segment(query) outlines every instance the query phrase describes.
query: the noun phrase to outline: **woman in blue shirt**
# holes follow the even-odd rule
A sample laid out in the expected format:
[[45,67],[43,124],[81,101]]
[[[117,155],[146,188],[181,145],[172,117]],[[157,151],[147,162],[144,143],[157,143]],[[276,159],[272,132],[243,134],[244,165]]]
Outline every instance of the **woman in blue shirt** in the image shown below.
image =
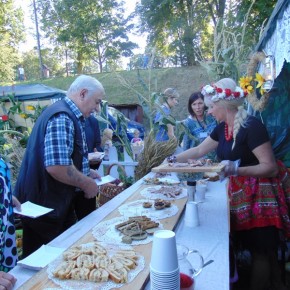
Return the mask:
[[[185,134],[183,138],[183,149],[184,151],[190,148],[195,147],[201,143],[213,130],[217,124],[216,120],[210,115],[207,114],[206,107],[204,101],[204,96],[199,92],[195,92],[189,97],[188,104],[188,111],[190,115],[188,117],[184,122],[184,124],[188,130]],[[207,155],[208,158],[215,159],[215,151]]]
[[168,141],[170,137],[174,137],[174,129],[173,125],[169,124],[166,125],[162,123],[163,118],[169,116],[171,113],[171,109],[178,104],[179,93],[178,93],[176,89],[172,88],[168,88],[164,91],[163,96],[164,102],[161,106],[161,110],[158,111],[154,119],[155,128],[156,127],[158,127],[156,135],[156,141]]

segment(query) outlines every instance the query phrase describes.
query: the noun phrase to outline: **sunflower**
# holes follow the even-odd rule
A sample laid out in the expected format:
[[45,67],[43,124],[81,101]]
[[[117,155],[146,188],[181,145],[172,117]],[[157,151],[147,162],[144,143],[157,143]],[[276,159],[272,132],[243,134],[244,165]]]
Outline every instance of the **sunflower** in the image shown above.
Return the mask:
[[[255,73],[255,78],[254,78],[251,76],[249,76],[241,77],[239,81],[240,86],[244,91],[248,93],[248,94],[253,93],[255,87],[256,89],[260,88],[260,92],[262,96],[265,92],[262,88],[263,83],[264,85],[265,80],[261,74],[257,73]],[[256,81],[256,85],[255,83]]]
[[32,105],[28,105],[26,106],[27,110],[35,110],[35,107]]
[[27,119],[29,116],[26,114],[25,113],[21,113],[20,116],[21,117],[25,119]]
[[244,76],[246,77],[241,77],[239,81],[240,87],[249,94],[250,93],[254,90],[253,85],[251,83],[253,79],[251,76]]
[[263,95],[265,91],[263,90],[262,85],[264,84],[265,80],[261,74],[257,73],[255,75],[255,79],[254,79],[257,83],[256,88],[260,88],[260,92],[262,96]]

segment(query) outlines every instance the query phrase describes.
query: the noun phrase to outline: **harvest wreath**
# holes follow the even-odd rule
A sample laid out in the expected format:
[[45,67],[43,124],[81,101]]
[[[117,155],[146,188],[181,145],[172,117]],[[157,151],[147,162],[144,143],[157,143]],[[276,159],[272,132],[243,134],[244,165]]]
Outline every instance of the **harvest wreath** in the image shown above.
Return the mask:
[[[264,61],[266,56],[265,56],[264,52],[255,52],[251,58],[247,68],[247,76],[245,77],[241,77],[239,81],[240,87],[248,94],[247,98],[249,102],[256,111],[263,111],[267,105],[270,94],[269,92],[265,92],[262,88],[262,86],[265,81],[265,80],[261,74],[257,73],[256,74],[257,67],[259,63]],[[259,98],[257,97],[255,88],[260,88],[261,97]],[[255,82],[257,82],[257,85],[255,85]]]

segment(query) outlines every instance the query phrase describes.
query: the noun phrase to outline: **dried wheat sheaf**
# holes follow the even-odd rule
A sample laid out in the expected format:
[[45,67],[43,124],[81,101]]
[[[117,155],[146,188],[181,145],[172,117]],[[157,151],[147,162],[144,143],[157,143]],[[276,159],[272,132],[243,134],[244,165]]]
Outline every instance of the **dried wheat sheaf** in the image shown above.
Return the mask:
[[157,166],[161,164],[166,158],[174,153],[178,145],[178,140],[175,138],[170,138],[168,141],[158,142],[155,139],[154,132],[150,131],[149,135],[145,138],[144,143],[144,149],[139,156],[138,161],[138,165],[135,170],[135,179],[138,180],[140,179],[150,172],[152,168]]

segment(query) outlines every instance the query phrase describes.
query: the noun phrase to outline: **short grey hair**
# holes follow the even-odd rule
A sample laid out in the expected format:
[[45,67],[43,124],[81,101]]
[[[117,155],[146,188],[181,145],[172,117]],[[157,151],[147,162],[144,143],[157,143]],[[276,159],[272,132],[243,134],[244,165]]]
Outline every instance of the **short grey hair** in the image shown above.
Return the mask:
[[67,96],[69,97],[73,94],[82,90],[83,89],[87,89],[88,91],[88,95],[91,96],[95,93],[98,92],[105,94],[105,90],[104,90],[103,86],[97,79],[87,75],[81,75],[77,77],[70,86],[67,92]]

